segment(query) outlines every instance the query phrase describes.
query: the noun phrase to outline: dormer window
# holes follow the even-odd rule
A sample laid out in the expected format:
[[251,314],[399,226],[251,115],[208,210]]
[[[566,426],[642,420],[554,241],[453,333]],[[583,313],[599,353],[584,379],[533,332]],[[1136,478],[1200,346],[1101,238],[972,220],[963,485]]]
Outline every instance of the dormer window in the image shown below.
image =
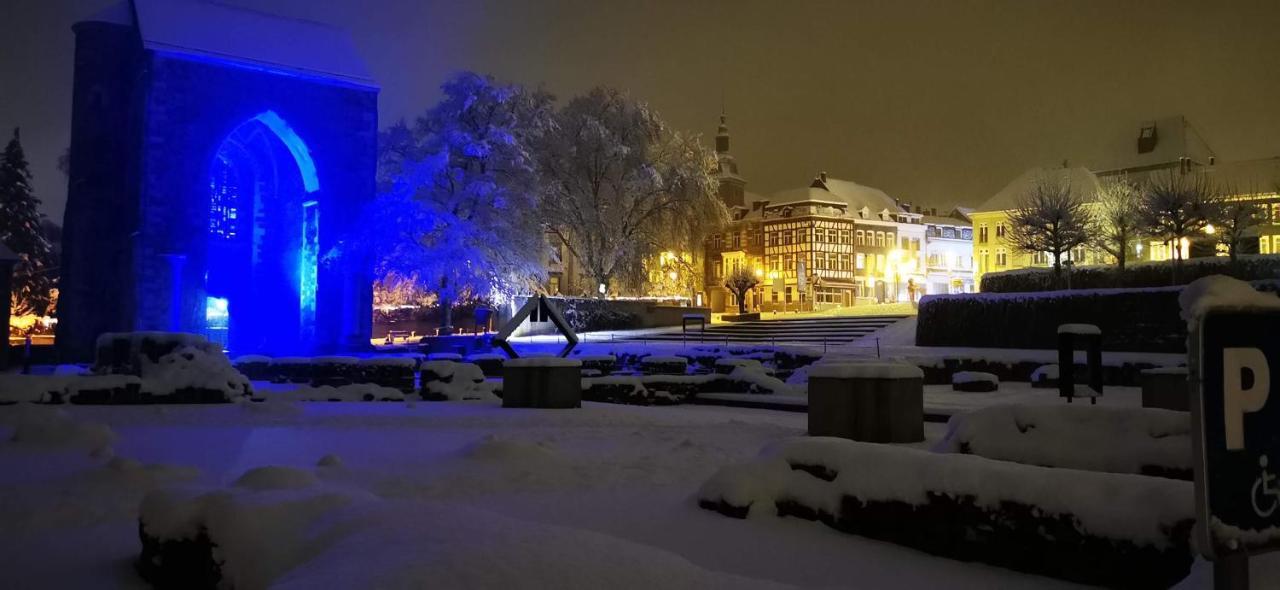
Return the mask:
[[1140,131],[1137,145],[1138,153],[1149,153],[1153,151],[1158,141],[1158,136],[1155,122],[1150,122],[1143,125]]

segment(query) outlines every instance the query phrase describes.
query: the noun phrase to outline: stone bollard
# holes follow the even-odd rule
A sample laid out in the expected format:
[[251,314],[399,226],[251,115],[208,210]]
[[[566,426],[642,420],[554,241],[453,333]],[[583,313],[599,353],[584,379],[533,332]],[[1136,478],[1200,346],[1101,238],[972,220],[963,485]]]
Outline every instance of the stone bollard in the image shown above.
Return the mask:
[[580,360],[555,357],[513,358],[504,362],[503,370],[503,407],[536,408],[577,408],[581,406],[582,381]]
[[1141,371],[1141,392],[1142,408],[1156,408],[1188,412],[1190,411],[1190,392],[1188,386],[1188,371],[1186,367],[1161,367]]
[[891,362],[857,363],[815,365],[809,372],[808,395],[808,431],[810,436],[832,436],[866,442],[887,443],[906,443],[924,441],[923,416],[923,372],[914,365]]

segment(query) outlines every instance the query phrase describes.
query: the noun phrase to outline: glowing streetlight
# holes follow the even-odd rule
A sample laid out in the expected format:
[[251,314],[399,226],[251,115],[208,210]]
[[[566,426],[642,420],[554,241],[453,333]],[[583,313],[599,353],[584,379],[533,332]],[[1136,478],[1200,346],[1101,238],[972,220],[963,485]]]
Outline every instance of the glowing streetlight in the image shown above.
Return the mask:
[[1207,224],[1204,229],[1204,233],[1209,235],[1213,235],[1216,231],[1215,227],[1211,224]]

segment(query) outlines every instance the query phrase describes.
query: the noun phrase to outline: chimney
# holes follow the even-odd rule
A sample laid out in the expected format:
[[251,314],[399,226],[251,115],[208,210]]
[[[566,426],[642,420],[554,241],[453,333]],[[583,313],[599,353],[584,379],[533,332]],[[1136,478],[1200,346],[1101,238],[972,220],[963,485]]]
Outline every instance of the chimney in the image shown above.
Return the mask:
[[937,216],[937,209],[935,208],[930,208],[929,213],[929,215],[933,216]]
[[828,175],[826,171],[823,171],[819,173],[819,177],[824,184],[826,183],[828,179]]

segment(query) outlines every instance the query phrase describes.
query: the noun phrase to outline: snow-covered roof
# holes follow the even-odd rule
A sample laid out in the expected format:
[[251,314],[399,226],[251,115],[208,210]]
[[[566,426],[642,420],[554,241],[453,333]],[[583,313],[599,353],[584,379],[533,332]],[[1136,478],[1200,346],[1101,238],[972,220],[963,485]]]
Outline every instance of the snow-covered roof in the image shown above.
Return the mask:
[[1077,192],[1089,199],[1098,190],[1099,184],[1096,176],[1085,167],[1059,168],[1044,168],[1036,167],[1028,170],[1012,181],[988,200],[975,208],[976,212],[1004,211],[1017,208],[1018,201],[1032,189],[1041,179],[1066,182]]
[[816,179],[811,186],[781,191],[772,195],[768,199],[771,205],[812,201],[842,204],[847,204],[850,211],[866,208],[873,214],[886,210],[893,212],[902,212],[901,208],[895,200],[880,189],[861,185],[855,182],[828,177],[824,179]]
[[1218,184],[1231,189],[1238,194],[1272,193],[1280,191],[1280,157],[1241,161],[1223,162],[1201,168],[1209,179]]
[[972,225],[969,221],[963,220],[956,217],[947,216],[925,215],[922,218],[922,224],[945,225],[960,227],[971,227]]
[[87,20],[136,26],[145,49],[190,57],[230,61],[253,67],[299,75],[311,76],[371,88],[377,87],[346,30],[327,25],[198,0],[126,0],[95,15]]

